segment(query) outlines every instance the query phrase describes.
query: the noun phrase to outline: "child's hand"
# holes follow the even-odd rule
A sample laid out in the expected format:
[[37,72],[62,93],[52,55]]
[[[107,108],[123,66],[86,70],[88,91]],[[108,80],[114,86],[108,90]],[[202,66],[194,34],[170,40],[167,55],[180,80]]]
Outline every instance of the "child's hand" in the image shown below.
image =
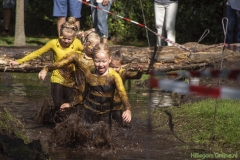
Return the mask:
[[38,75],[39,79],[44,80],[47,74],[47,71],[44,69],[42,69],[39,73]]
[[66,108],[70,108],[70,103],[65,103],[61,105],[60,110],[60,111],[64,111]]
[[143,67],[137,64],[137,70],[141,72],[143,71]]
[[16,61],[10,61],[9,64],[11,66],[15,65],[19,65],[20,64]]
[[108,5],[108,0],[103,0],[102,5],[104,6]]
[[78,31],[76,34],[76,35],[79,40],[84,39],[84,32],[82,31]]
[[130,122],[131,120],[131,111],[129,110],[127,110],[123,112],[122,117],[125,122]]

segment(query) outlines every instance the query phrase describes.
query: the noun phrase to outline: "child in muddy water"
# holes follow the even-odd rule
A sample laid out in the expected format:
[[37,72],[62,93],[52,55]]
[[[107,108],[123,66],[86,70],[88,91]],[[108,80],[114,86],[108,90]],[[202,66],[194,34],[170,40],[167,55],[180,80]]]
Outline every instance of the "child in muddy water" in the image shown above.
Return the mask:
[[74,101],[70,103],[65,103],[59,108],[63,111],[68,108],[70,108],[79,103],[84,102],[84,118],[85,122],[91,124],[103,121],[110,124],[111,117],[109,116],[113,106],[112,105],[115,88],[118,93],[124,107],[124,110],[121,116],[122,116],[123,121],[130,122],[131,120],[131,107],[121,78],[118,73],[108,66],[110,65],[111,59],[109,48],[106,44],[100,43],[93,48],[90,46],[92,50],[92,55],[94,63],[95,69],[91,70],[88,66],[84,65],[79,58],[76,53],[66,56],[62,61],[46,66],[39,74],[39,78],[44,79],[46,75],[48,70],[52,70],[71,63],[74,63],[76,67],[76,70],[81,70],[85,73],[86,83],[86,95],[83,102],[83,97],[79,95],[79,98]]
[[[61,25],[60,36],[58,39],[54,39],[50,41],[42,47],[39,49],[18,60],[9,62],[10,66],[17,65],[18,65],[36,58],[47,52],[50,50],[54,51],[53,52],[53,62],[57,62],[64,58],[64,57],[68,53],[72,51],[80,51],[80,53],[83,49],[83,46],[79,39],[76,38],[76,33],[78,32],[78,28],[75,24],[75,19],[76,18],[70,17],[67,22],[66,22]],[[52,109],[52,113],[54,116],[56,112],[60,110],[60,106],[64,103],[71,102],[73,99],[73,93],[74,91],[73,86],[75,82],[75,79],[73,74],[65,74],[68,73],[73,73],[74,69],[74,64],[70,64],[60,69],[57,69],[52,72],[51,79],[51,93],[54,105],[54,108]],[[64,115],[62,116],[57,116],[57,120],[54,121],[62,121],[60,117],[65,117]],[[53,121],[55,120],[50,120]]]
[[[109,66],[119,74],[122,79],[123,83],[124,84],[127,79],[139,79],[142,77],[143,69],[141,66],[137,65],[137,68],[138,72],[136,73],[128,71],[122,68],[123,62],[124,57],[123,56],[120,51],[116,50],[118,51],[112,53],[111,56],[111,62]],[[118,94],[118,92],[115,92],[114,96],[112,114],[113,119],[116,120],[119,125],[123,126],[123,122],[121,117],[123,108],[121,100]]]

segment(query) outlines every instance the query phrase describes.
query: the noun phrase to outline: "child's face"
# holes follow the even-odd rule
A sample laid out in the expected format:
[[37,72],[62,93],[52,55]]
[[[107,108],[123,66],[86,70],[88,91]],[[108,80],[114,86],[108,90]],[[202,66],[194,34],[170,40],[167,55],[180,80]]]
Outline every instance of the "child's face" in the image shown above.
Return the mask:
[[117,72],[119,72],[122,66],[123,65],[119,62],[121,61],[115,60],[112,59],[110,65],[109,66],[115,70]]
[[101,42],[93,41],[91,42],[86,42],[84,45],[85,50],[85,54],[90,57],[92,57],[92,51],[95,46],[99,43]]
[[60,43],[63,48],[68,48],[72,43],[74,39],[74,36],[70,33],[65,33],[64,31],[63,35],[59,38]]
[[108,69],[109,67],[109,63],[111,62],[111,58],[105,53],[104,52],[100,52],[96,54],[94,58],[94,63],[96,70],[99,75],[103,75]]

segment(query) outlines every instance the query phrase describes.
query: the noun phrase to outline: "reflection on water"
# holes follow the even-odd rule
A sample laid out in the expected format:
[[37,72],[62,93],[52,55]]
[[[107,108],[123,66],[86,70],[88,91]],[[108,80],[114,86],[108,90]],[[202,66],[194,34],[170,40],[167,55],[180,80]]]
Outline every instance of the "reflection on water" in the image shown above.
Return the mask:
[[[5,73],[0,73],[0,108],[5,107],[14,116],[21,119],[21,120],[25,125],[25,131],[27,136],[32,139],[41,139],[45,151],[49,152],[52,160],[57,160],[61,159],[65,160],[78,159],[94,160],[111,159],[150,159],[186,159],[186,158],[182,151],[177,148],[182,144],[172,138],[170,131],[164,131],[161,133],[147,132],[147,120],[143,113],[147,113],[148,103],[148,90],[140,89],[131,90],[129,93],[129,97],[132,108],[132,117],[131,130],[127,130],[123,133],[124,141],[126,142],[126,146],[116,151],[96,150],[81,150],[65,148],[60,148],[56,149],[52,148],[48,148],[47,142],[50,136],[52,129],[45,126],[37,125],[34,120],[34,115],[36,114],[37,108],[43,104],[44,98],[50,96],[50,81],[42,82],[36,78],[18,79],[13,78],[7,74],[4,76]],[[159,104],[158,96],[154,96],[153,102]],[[127,147],[129,144],[133,147],[130,149]],[[37,74],[33,74],[32,77],[37,77]],[[23,73],[18,75],[20,76],[24,75]]]

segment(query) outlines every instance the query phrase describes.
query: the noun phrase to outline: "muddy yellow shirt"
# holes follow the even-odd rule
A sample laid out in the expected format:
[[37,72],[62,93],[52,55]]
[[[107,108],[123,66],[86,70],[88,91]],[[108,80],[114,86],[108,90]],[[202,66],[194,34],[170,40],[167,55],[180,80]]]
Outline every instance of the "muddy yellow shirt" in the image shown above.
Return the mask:
[[[131,108],[126,91],[121,78],[117,72],[110,68],[107,74],[102,76],[99,76],[94,73],[96,71],[93,69],[91,69],[80,60],[79,61],[80,56],[77,54],[71,54],[59,62],[47,66],[46,69],[50,70],[66,65],[70,63],[74,64],[76,68],[76,70],[82,70],[83,73],[85,73],[86,85],[86,96],[84,102],[84,107],[90,109],[98,114],[103,114],[109,112],[112,106],[111,105],[113,98],[113,96],[115,89],[119,96],[125,110],[131,110]],[[83,97],[79,95],[79,99],[77,99],[71,103],[71,107],[83,101]]]
[[[21,59],[17,60],[16,61],[20,64],[31,60],[35,58],[39,57],[50,50],[54,51],[53,52],[53,57],[54,55],[53,61],[56,62],[60,61],[63,57],[67,54],[72,51],[81,51],[83,50],[83,46],[81,42],[78,39],[74,39],[73,43],[67,48],[62,48],[58,39],[54,39],[50,41],[45,45],[41,48],[29,54]],[[69,72],[74,71],[74,65],[70,64],[69,65],[60,69],[54,70],[51,76],[51,82],[60,84],[68,87],[72,87],[74,83],[74,75],[72,74],[67,77],[68,76],[64,76],[66,72]]]
[[118,94],[123,105],[123,109],[126,110],[131,110],[131,108],[126,91],[121,78],[117,72],[116,72],[111,68],[109,68],[109,72],[105,75],[101,76],[96,75],[93,71],[91,73],[87,72],[86,75],[86,85],[87,93],[86,97],[84,101],[84,107],[90,109],[98,114],[103,114],[109,112],[112,108],[113,99],[114,93],[115,92]]
[[[119,74],[122,79],[122,80],[124,84],[126,80],[129,79],[140,79],[142,76],[142,72],[138,71],[137,73],[125,70],[126,69],[121,69],[119,72]],[[114,97],[113,110],[122,110],[123,108],[121,100],[119,95],[118,92],[115,92]]]
[[[79,99],[79,96],[83,96],[81,99],[83,99],[84,95],[85,95],[85,82],[86,80],[84,71],[80,68],[94,69],[94,64],[92,59],[86,57],[84,53],[70,52],[62,58],[63,59],[51,65],[46,66],[45,68],[48,68],[48,70],[52,70],[61,68],[70,64],[73,64],[76,68],[74,72],[73,71],[74,75],[75,82],[73,86],[73,87],[77,89],[75,94],[74,95],[76,99]],[[64,72],[66,73],[62,76],[66,79],[66,77],[71,77],[72,72]],[[79,63],[82,66],[80,67],[79,68]]]

